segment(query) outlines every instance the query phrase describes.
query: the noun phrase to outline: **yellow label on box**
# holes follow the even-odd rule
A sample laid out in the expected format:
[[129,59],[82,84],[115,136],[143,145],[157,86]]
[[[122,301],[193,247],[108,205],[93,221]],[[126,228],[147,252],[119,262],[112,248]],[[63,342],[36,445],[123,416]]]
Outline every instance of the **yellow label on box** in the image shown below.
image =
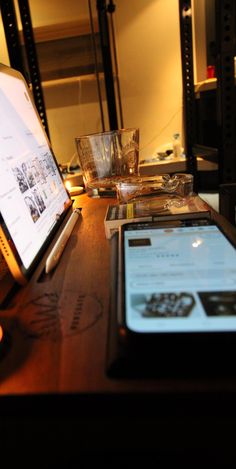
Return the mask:
[[134,216],[134,209],[133,204],[127,204],[127,219],[132,219]]

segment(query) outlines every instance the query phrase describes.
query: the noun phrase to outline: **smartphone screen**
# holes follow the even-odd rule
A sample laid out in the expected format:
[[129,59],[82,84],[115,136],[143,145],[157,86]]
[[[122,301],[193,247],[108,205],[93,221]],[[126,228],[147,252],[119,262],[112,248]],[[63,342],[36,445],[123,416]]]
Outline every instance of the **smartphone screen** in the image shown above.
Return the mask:
[[170,226],[160,227],[146,223],[142,224],[123,225],[123,246],[125,320],[127,328],[131,331],[141,333],[158,333],[219,332],[236,331],[236,252],[234,247],[224,235],[217,226],[206,221],[185,222],[180,226]]

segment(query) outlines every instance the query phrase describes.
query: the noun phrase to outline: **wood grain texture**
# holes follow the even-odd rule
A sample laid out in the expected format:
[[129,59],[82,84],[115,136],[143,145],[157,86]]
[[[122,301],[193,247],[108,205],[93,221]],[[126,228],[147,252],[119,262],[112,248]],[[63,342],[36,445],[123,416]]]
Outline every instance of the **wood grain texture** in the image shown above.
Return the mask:
[[[7,309],[0,311],[0,322],[9,333],[11,342],[8,352],[0,361],[0,396],[19,395],[55,394],[60,395],[71,393],[78,395],[109,393],[113,395],[123,393],[174,393],[204,391],[211,392],[236,389],[236,382],[229,380],[206,381],[177,379],[173,381],[167,379],[138,381],[109,379],[105,372],[105,364],[109,315],[110,311],[111,264],[110,259],[110,241],[105,238],[104,219],[107,205],[117,201],[110,199],[89,199],[86,194],[76,198],[76,204],[82,208],[82,217],[77,224],[55,271],[47,276],[43,275],[46,257],[46,253],[28,285],[20,289],[9,304]],[[222,219],[228,233],[235,242],[236,240],[235,230]]]

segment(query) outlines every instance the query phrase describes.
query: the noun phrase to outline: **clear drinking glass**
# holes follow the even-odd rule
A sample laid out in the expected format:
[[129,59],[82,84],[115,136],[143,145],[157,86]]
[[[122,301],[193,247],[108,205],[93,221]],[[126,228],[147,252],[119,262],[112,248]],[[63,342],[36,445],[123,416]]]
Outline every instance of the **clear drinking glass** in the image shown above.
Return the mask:
[[139,129],[134,128],[128,129],[121,129],[81,136],[75,138],[76,145],[79,162],[82,172],[86,191],[89,196],[96,196],[102,192],[103,194],[112,190],[115,192],[117,183],[133,176],[138,176],[139,152]]

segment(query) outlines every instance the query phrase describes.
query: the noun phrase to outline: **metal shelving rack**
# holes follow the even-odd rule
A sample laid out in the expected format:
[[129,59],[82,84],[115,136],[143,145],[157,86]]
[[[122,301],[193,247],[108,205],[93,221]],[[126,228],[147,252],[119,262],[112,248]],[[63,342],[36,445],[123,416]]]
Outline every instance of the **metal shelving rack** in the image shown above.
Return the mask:
[[234,73],[234,57],[236,54],[236,4],[235,0],[216,0],[216,20],[217,42],[217,113],[217,125],[219,140],[218,144],[220,157],[219,160],[219,207],[220,213],[228,219],[232,224],[236,225],[236,87]]
[[[18,26],[17,23],[15,9],[13,0],[0,0],[0,5],[3,22],[7,45],[10,63],[12,67],[21,72],[25,78],[27,82],[31,84],[35,103],[43,125],[49,138],[49,132],[42,88],[39,68],[36,49],[34,39],[28,0],[18,0],[18,4],[21,18],[28,67],[26,65],[24,61],[19,36]],[[28,75],[27,68],[28,68],[30,77]]]
[[219,160],[219,180],[220,184],[232,183],[236,183],[236,91],[234,73],[234,62],[236,34],[235,30],[236,24],[236,4],[235,0],[216,0],[215,8],[216,20],[216,30],[217,62],[216,66],[217,74],[217,123],[219,139],[218,145],[220,157]]
[[10,63],[12,67],[19,71],[24,75],[25,79],[27,79],[27,77],[23,57],[20,42],[18,29],[16,16],[14,4],[13,0],[0,0],[0,6],[2,18],[5,34],[8,51]]
[[35,104],[37,108],[40,117],[43,125],[46,131],[49,137],[49,130],[48,126],[43,94],[41,82],[40,72],[34,38],[32,25],[29,5],[28,0],[18,0],[19,9],[20,13],[24,39],[26,53],[32,87]]
[[194,81],[193,54],[192,25],[192,9],[191,0],[179,0],[179,14],[180,26],[181,48],[183,93],[185,137],[185,144],[187,172],[193,174],[194,178],[194,189],[197,193],[198,184],[197,177],[197,164],[196,157],[193,150],[194,145],[196,142],[196,113],[195,104]]
[[109,32],[108,15],[107,3],[106,0],[97,0],[97,9],[99,25],[100,40],[103,63],[107,102],[110,129],[114,130],[118,128],[118,123],[115,92],[112,61],[111,49]]
[[[217,54],[217,64],[216,68],[217,74],[216,106],[217,110],[216,116],[217,122],[219,165],[218,174],[219,186],[219,204],[220,212],[233,223],[236,224],[235,214],[236,198],[236,92],[234,72],[234,64],[236,33],[236,5],[235,0],[215,0],[215,16],[216,32]],[[192,32],[192,7],[191,0],[179,0],[179,9],[181,40],[182,69],[183,75],[183,95],[185,115],[185,129],[187,157],[187,168],[192,174],[197,175],[196,167],[196,163],[193,152],[194,145],[197,145],[196,136],[196,114],[194,88]]]

